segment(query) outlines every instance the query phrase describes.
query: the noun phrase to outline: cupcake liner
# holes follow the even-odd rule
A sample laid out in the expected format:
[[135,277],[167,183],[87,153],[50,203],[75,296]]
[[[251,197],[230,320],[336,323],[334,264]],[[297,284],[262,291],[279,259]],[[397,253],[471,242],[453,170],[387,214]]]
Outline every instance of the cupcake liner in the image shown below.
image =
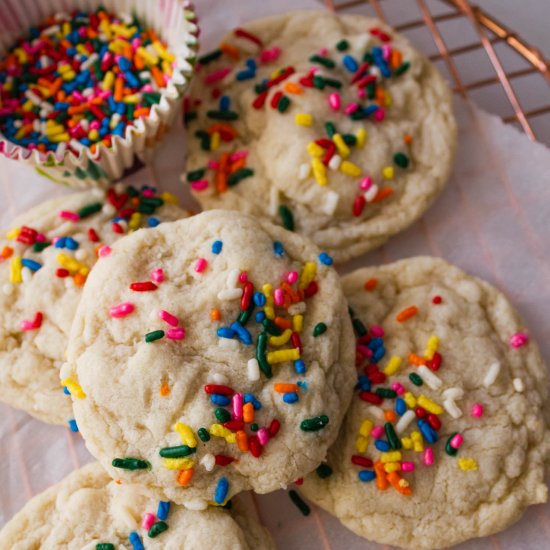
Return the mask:
[[198,46],[198,29],[193,4],[187,0],[3,0],[0,12],[0,57],[4,56],[16,39],[27,34],[29,27],[40,24],[46,18],[57,13],[66,13],[75,9],[90,13],[102,5],[108,12],[120,15],[129,14],[136,15],[144,27],[152,28],[166,44],[168,49],[175,57],[172,75],[166,87],[159,91],[161,95],[160,102],[152,106],[150,113],[146,118],[139,118],[126,127],[124,137],[113,135],[111,148],[100,143],[93,155],[87,146],[76,155],[71,151],[60,153],[49,152],[45,153],[12,143],[0,131],[0,152],[7,157],[33,166],[40,174],[57,183],[81,189],[106,185],[123,176],[124,170],[132,167],[136,155],[146,160],[175,120],[180,109],[182,96],[192,74],[194,60]]

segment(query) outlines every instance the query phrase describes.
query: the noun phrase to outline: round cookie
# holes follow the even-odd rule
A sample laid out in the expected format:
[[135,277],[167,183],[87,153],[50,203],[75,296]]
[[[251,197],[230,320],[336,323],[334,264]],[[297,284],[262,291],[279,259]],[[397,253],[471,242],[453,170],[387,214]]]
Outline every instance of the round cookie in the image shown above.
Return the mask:
[[187,214],[173,203],[176,198],[168,194],[158,195],[152,187],[141,190],[119,184],[107,192],[95,190],[72,194],[45,202],[22,214],[13,224],[5,239],[0,244],[0,391],[0,400],[25,411],[43,421],[62,424],[73,418],[71,403],[59,381],[59,369],[64,361],[68,334],[86,277],[102,249],[130,231],[143,227],[154,226],[164,220],[176,220]]
[[339,16],[322,11],[290,13],[251,22],[222,38],[220,48],[199,58],[199,68],[185,104],[185,119],[188,129],[188,170],[184,178],[203,207],[235,209],[265,217],[308,237],[340,263],[378,246],[419,218],[442,190],[452,167],[456,142],[456,130],[450,88],[434,66],[405,39],[379,21],[355,15]]
[[467,539],[496,533],[516,521],[528,505],[547,501],[544,473],[550,440],[544,408],[547,397],[547,372],[536,344],[528,339],[521,319],[504,296],[492,286],[437,258],[419,257],[375,268],[360,269],[343,278],[344,290],[352,308],[357,336],[358,381],[355,395],[337,440],[326,457],[333,474],[323,479],[312,473],[301,488],[307,497],[331,513],[355,533],[373,541],[413,549],[429,549],[451,546]]
[[230,511],[212,507],[202,512],[192,511],[167,502],[159,502],[151,492],[141,485],[133,483],[118,483],[112,480],[98,463],[92,463],[72,473],[59,483],[33,498],[4,527],[0,532],[3,547],[13,550],[29,550],[36,547],[45,550],[56,550],[63,547],[69,550],[109,550],[134,549],[197,550],[205,548],[205,540],[216,537],[216,549],[275,549],[269,533],[242,510],[235,510],[234,505]]
[[240,491],[250,489],[260,493],[271,492],[314,470],[335,438],[352,395],[355,380],[353,334],[339,277],[330,264],[333,260],[302,237],[251,216],[229,211],[211,211],[132,236],[115,243],[112,255],[99,262],[89,277],[71,332],[68,361],[61,371],[64,382],[72,391],[75,416],[88,448],[113,477],[142,482],[170,500],[200,510],[211,500],[219,504]]

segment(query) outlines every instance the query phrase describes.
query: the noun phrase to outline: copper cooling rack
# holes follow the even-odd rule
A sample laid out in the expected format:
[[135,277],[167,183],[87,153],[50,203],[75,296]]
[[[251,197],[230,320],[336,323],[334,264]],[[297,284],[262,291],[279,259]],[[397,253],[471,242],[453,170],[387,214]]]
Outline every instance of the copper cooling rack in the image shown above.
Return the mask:
[[[324,0],[328,10],[374,15],[386,22],[400,32],[411,37],[416,45],[422,33],[431,35],[431,46],[438,49],[433,54],[421,47],[448,77],[455,92],[464,97],[470,97],[488,110],[500,116],[505,122],[517,124],[533,140],[539,139],[550,145],[550,134],[548,130],[550,118],[550,63],[541,52],[484,11],[464,0],[419,0],[406,2],[406,11],[403,0]],[[469,79],[468,70],[471,66],[483,67],[485,73],[482,78]],[[466,43],[453,44],[457,35],[462,36]],[[504,94],[507,100],[496,102],[490,99]]]

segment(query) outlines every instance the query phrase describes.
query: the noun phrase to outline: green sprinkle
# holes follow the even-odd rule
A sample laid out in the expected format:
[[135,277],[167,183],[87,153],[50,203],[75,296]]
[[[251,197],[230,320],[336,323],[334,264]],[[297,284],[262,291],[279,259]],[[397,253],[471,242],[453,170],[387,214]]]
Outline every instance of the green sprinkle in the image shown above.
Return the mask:
[[161,206],[164,204],[164,200],[162,198],[158,197],[141,197],[140,201],[140,205],[144,205],[151,206],[156,208]]
[[357,138],[355,135],[351,134],[344,134],[342,137],[344,141],[347,145],[355,146],[357,142]]
[[327,68],[331,69],[335,67],[335,62],[329,58],[318,55],[312,55],[309,59],[310,62],[319,64]]
[[313,334],[314,337],[317,337],[321,335],[326,332],[327,328],[326,324],[322,322],[320,322],[314,327]]
[[78,209],[77,213],[81,219],[85,218],[95,213],[99,212],[102,208],[102,204],[99,202],[95,203],[93,203],[85,206],[79,210]]
[[458,452],[458,449],[453,448],[451,445],[451,440],[459,433],[457,432],[453,432],[449,437],[446,443],[445,447],[445,451],[448,455],[453,457],[457,456]]
[[330,78],[323,78],[324,84],[327,86],[333,87],[339,89],[343,88],[342,87],[342,82],[338,80]]
[[197,432],[198,435],[202,442],[208,442],[210,439],[210,435],[207,430],[203,427],[201,427]]
[[232,186],[236,185],[244,179],[254,175],[254,171],[249,168],[243,168],[235,172],[230,175],[227,180],[227,185]]
[[140,193],[139,192],[134,186],[129,185],[126,189],[126,193],[131,197],[133,198],[139,196]]
[[217,49],[203,55],[198,58],[198,62],[202,65],[206,65],[222,56],[223,52],[219,49]]
[[113,544],[109,543],[99,543],[95,545],[96,550],[115,550],[115,546]]
[[262,324],[267,332],[272,335],[276,336],[280,336],[283,332],[281,328],[276,325],[272,320],[265,318],[262,322]]
[[327,464],[321,464],[316,468],[316,473],[319,478],[323,479],[327,478],[331,476],[333,472],[332,468]]
[[260,84],[256,84],[254,88],[255,91],[258,95],[262,93],[267,90],[267,85],[266,87],[265,83],[258,83]]
[[237,318],[237,322],[244,326],[247,324],[255,308],[255,305],[253,300],[251,300],[248,309],[240,312]]
[[318,431],[324,428],[329,422],[329,418],[325,414],[320,416],[311,418],[303,420],[300,424],[300,430],[307,432],[311,432]]
[[365,52],[363,56],[362,61],[373,65],[374,59],[371,53],[367,51],[368,52]]
[[206,169],[202,168],[187,173],[187,181],[193,182],[196,181],[200,180],[205,175],[206,171]]
[[145,336],[145,342],[147,343],[151,343],[157,340],[161,339],[165,336],[165,332],[162,330],[158,330],[147,333]]
[[385,432],[388,442],[392,449],[398,450],[402,448],[402,444],[399,438],[396,433],[392,423],[388,422],[384,425]]
[[395,391],[389,388],[377,388],[375,392],[375,393],[381,397],[386,398],[396,398],[397,394]]
[[137,208],[137,212],[144,214],[150,215],[154,213],[155,211],[155,207],[146,203],[140,203]]
[[157,521],[159,522],[154,523],[152,527],[148,530],[148,535],[150,538],[154,538],[165,531],[169,529],[167,528],[169,527],[167,523],[163,521]]
[[279,101],[277,107],[278,111],[281,113],[285,112],[289,106],[291,102],[289,98],[286,96],[282,96]]
[[347,40],[343,39],[336,44],[336,49],[339,51],[345,51],[349,49],[349,43]]
[[393,72],[394,76],[399,76],[406,72],[410,67],[410,62],[408,61],[406,61],[399,67]]
[[33,251],[36,252],[41,252],[45,249],[51,245],[51,244],[52,243],[44,241],[46,242],[38,242],[34,243],[33,247]]
[[256,351],[256,358],[262,371],[267,378],[272,378],[272,372],[271,367],[266,358],[267,340],[267,332],[263,332],[258,335]]
[[333,122],[329,121],[328,120],[325,124],[325,129],[327,134],[330,139],[332,139],[332,138],[336,132],[336,128]]
[[196,449],[185,445],[181,445],[179,446],[162,448],[159,452],[160,456],[164,458],[180,458],[188,456],[196,452]]
[[350,117],[353,120],[361,120],[365,118],[366,118],[366,116],[363,111],[362,109],[358,109],[351,114]]
[[365,336],[367,334],[367,330],[362,321],[356,318],[352,320],[353,328],[354,326],[355,331],[359,337]]
[[149,462],[145,460],[134,458],[117,458],[113,459],[112,464],[113,467],[117,468],[130,470],[149,469],[151,466]]
[[195,111],[190,111],[185,113],[184,114],[183,119],[184,125],[186,125],[187,126],[190,122],[194,120],[198,117],[198,113]]
[[407,168],[409,164],[409,160],[408,156],[401,152],[399,152],[394,155],[393,159],[395,164],[400,167],[403,168]]
[[376,83],[374,82],[369,82],[367,85],[367,95],[368,99],[374,99],[376,95]]
[[324,78],[318,75],[314,75],[313,80],[314,87],[318,89],[323,90],[325,86],[324,82]]
[[231,111],[208,110],[206,115],[210,118],[218,120],[234,120],[238,119],[238,113]]
[[311,512],[310,508],[301,498],[295,490],[290,490],[288,493],[291,500],[304,516],[308,516]]
[[215,415],[216,419],[222,423],[228,422],[231,418],[231,416],[229,412],[225,409],[221,407],[220,407],[215,410]]
[[355,315],[355,313],[352,307],[348,305],[348,315],[353,319]]
[[257,432],[259,428],[259,425],[257,423],[254,423],[250,424],[250,430],[253,432]]
[[421,386],[423,385],[423,381],[421,377],[419,375],[415,373],[411,373],[410,375],[409,373],[409,378],[413,384],[414,384],[417,386]]
[[280,205],[278,209],[279,216],[281,217],[282,223],[284,228],[290,231],[294,231],[294,217],[292,211],[285,205]]

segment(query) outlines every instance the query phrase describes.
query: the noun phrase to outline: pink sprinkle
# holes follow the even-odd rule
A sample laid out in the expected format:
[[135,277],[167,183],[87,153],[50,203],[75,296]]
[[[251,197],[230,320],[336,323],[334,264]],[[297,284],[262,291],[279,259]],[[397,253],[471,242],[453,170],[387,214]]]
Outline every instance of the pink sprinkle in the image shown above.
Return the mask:
[[472,405],[471,412],[471,416],[475,418],[480,418],[483,414],[483,405],[479,403],[475,403]]
[[391,53],[391,47],[389,44],[385,44],[383,45],[382,46],[382,55],[384,60],[388,61],[390,57]]
[[411,472],[415,470],[415,464],[412,462],[406,461],[401,463],[401,470],[405,472]]
[[242,283],[246,283],[248,280],[248,276],[246,272],[241,272],[239,276],[239,281]]
[[194,269],[198,273],[202,273],[206,268],[208,263],[206,259],[204,258],[200,258],[196,261]]
[[240,150],[235,152],[231,154],[229,158],[230,162],[234,162],[247,158],[248,154],[248,151],[244,150]]
[[43,318],[43,314],[41,312],[37,312],[35,315],[34,319],[32,321],[24,320],[20,323],[21,329],[24,331],[28,331],[37,329],[41,327],[42,322]]
[[288,272],[287,279],[288,283],[292,284],[296,282],[298,279],[298,272],[294,271],[289,273]]
[[142,195],[145,197],[150,198],[154,197],[155,193],[155,191],[151,189],[145,189],[142,191]]
[[333,111],[338,111],[340,108],[341,103],[341,99],[339,94],[335,92],[329,94],[328,98],[328,102],[330,107]]
[[529,336],[525,333],[518,332],[511,336],[509,343],[512,347],[517,348],[519,348],[523,346],[528,343],[529,339]]
[[370,333],[375,337],[384,337],[385,333],[384,329],[381,326],[377,325],[372,325],[370,328]]
[[280,55],[281,53],[281,49],[277,47],[273,47],[273,48],[266,50],[262,51],[260,54],[260,62],[265,63],[276,60]]
[[358,98],[363,99],[366,97],[366,93],[365,89],[361,88],[360,87],[357,91],[357,94]]
[[109,256],[111,254],[112,250],[109,246],[105,245],[104,245],[99,248],[98,253],[99,257],[101,257],[101,258]]
[[450,444],[450,446],[455,449],[459,449],[461,446],[463,442],[463,437],[461,434],[457,434],[451,439]]
[[212,84],[225,78],[232,70],[230,67],[226,67],[215,71],[206,75],[204,81],[208,86],[208,84]]
[[75,222],[79,220],[79,216],[77,213],[63,210],[58,213],[59,217],[63,219],[67,219]]
[[376,121],[381,122],[384,120],[385,116],[385,109],[381,108],[380,108],[374,113],[374,117]]
[[45,242],[46,238],[44,234],[40,233],[38,233],[35,238],[36,242]]
[[28,331],[33,330],[35,329],[34,325],[32,321],[24,320],[20,322],[20,325],[22,330],[24,331]]
[[233,420],[242,420],[243,416],[243,395],[239,393],[235,393],[232,398],[232,402]]
[[110,308],[109,313],[112,317],[116,318],[120,318],[128,315],[134,311],[134,306],[131,302],[126,302]]
[[164,310],[160,310],[159,313],[159,317],[164,321],[170,325],[174,327],[176,327],[179,323],[179,321],[177,317]]
[[345,107],[344,112],[346,115],[350,115],[356,111],[359,107],[360,106],[356,103],[350,103]]
[[141,523],[142,528],[148,531],[152,526],[154,524],[156,519],[154,514],[149,513],[145,513],[143,517],[142,524]]
[[267,443],[269,438],[268,434],[268,430],[264,427],[258,430],[257,435],[259,443],[264,447]]
[[359,344],[356,346],[356,350],[364,356],[368,358],[370,358],[373,354],[372,350],[371,350],[366,346]]
[[173,340],[183,340],[185,337],[185,330],[182,328],[172,328],[165,332],[167,338]]
[[276,288],[273,294],[275,305],[280,306],[282,306],[284,302],[284,294],[282,289],[280,288]]
[[210,160],[207,165],[209,169],[213,170],[217,170],[219,168],[219,164],[218,162],[214,160]]
[[375,438],[376,439],[380,439],[384,436],[385,432],[383,427],[381,426],[376,426],[372,428],[371,432],[371,436]]
[[391,387],[398,395],[403,395],[405,392],[405,388],[398,382],[394,382]]
[[360,183],[360,187],[361,189],[366,191],[367,190],[372,186],[373,182],[372,178],[370,176],[366,176],[366,177],[362,179]]
[[319,55],[324,56],[326,56],[328,54],[328,50],[327,48],[323,48],[319,50]]
[[157,268],[152,271],[150,276],[155,282],[160,283],[164,281],[164,273],[162,269],[163,268]]
[[432,466],[434,463],[434,453],[432,448],[429,447],[424,450],[423,456],[424,462],[426,466]]
[[192,189],[196,191],[200,191],[204,190],[208,188],[209,184],[208,180],[199,180],[195,181],[192,181],[190,185]]
[[95,120],[97,121],[92,121],[89,126],[92,130],[94,129],[99,130],[101,126],[99,122],[99,121]]
[[143,92],[150,93],[154,92],[154,89],[152,85],[150,84],[146,84],[142,89]]

